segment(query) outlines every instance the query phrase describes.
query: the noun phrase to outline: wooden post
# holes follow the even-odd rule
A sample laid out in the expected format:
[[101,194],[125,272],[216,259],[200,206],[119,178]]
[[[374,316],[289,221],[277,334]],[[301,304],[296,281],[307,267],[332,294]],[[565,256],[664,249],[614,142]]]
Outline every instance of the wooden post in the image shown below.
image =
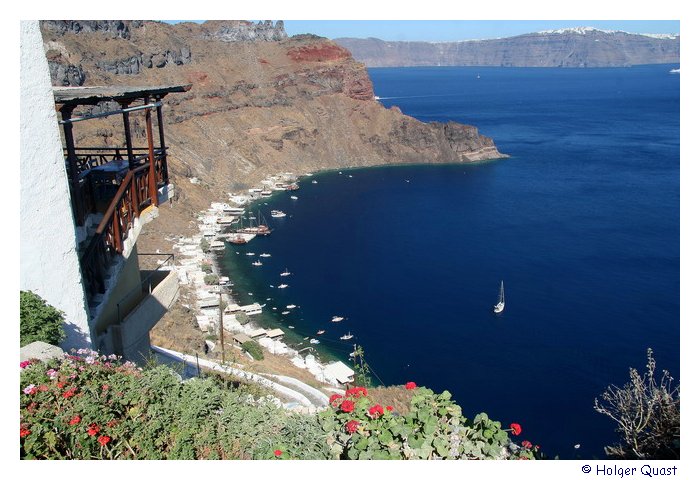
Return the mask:
[[[155,162],[154,148],[152,126],[151,110],[149,107],[146,111],[146,129],[148,144],[149,166],[149,178],[148,183],[149,191],[149,195],[151,199],[151,204],[158,207],[157,184]],[[144,100],[145,104],[148,104],[148,96]]]
[[62,116],[65,140],[67,152],[71,191],[71,197],[76,225],[81,226],[84,222],[84,212],[83,201],[80,189],[80,182],[79,173],[77,167],[77,158],[72,130],[72,124],[70,120],[75,106],[69,105],[64,105],[60,110]]
[[221,349],[221,359],[222,365],[225,361],[224,346],[224,337],[223,314],[222,293],[222,288],[219,284],[218,290],[219,298],[219,306],[220,316],[219,329]]
[[[129,170],[136,168],[133,150],[133,146],[132,141],[130,127],[129,112],[122,112],[123,122],[124,126],[125,138],[127,150],[127,154],[129,163]],[[124,109],[128,108],[130,102],[124,102],[119,105]]]
[[[160,148],[162,156],[161,163],[162,179],[164,184],[168,184],[169,177],[168,173],[167,164],[167,157],[165,141],[164,132],[162,112],[162,106],[158,105],[156,110],[157,114],[158,128],[159,134]],[[156,102],[160,102],[161,98],[156,96]]]

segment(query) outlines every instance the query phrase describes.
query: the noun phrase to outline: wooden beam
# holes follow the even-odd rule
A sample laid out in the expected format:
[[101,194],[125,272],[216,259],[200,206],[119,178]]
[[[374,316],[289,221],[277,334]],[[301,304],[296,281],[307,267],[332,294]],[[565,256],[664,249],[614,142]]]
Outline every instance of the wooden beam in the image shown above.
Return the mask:
[[[68,163],[71,191],[71,198],[73,206],[74,219],[77,226],[82,226],[84,222],[84,217],[82,197],[80,189],[79,173],[77,169],[77,158],[72,128],[70,121],[63,124],[68,159]],[[66,105],[60,109],[63,120],[70,120],[74,107]]]
[[156,96],[157,109],[156,110],[157,114],[158,128],[159,132],[160,148],[162,153],[161,168],[163,179],[162,179],[165,184],[169,184],[169,178],[167,164],[167,155],[165,141],[163,121],[162,110],[162,97]]
[[[129,163],[129,169],[135,168],[134,161],[133,146],[132,142],[130,125],[129,112],[127,111],[122,112],[124,128],[125,138],[126,142],[128,159]],[[123,102],[119,105],[124,109],[128,108],[130,102]]]
[[[153,137],[151,108],[146,109],[146,129],[148,144],[149,166],[149,180],[148,178],[149,195],[151,199],[151,205],[158,206],[157,184],[155,164],[155,158]],[[148,104],[148,97],[144,97],[145,104]]]

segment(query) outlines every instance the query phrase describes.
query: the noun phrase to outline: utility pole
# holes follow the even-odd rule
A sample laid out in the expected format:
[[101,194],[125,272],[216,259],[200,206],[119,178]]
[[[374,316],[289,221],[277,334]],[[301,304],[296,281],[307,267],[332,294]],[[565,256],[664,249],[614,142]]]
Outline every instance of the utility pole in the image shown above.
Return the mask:
[[230,283],[222,285],[218,285],[217,291],[212,293],[218,293],[219,297],[219,331],[221,354],[221,360],[222,366],[225,361],[224,338],[223,310],[224,310],[222,301],[223,289],[225,287],[230,287],[235,284]]

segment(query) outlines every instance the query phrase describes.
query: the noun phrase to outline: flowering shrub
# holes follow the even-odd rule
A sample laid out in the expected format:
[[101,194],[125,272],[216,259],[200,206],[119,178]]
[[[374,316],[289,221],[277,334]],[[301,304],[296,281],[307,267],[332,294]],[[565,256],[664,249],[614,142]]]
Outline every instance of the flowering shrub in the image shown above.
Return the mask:
[[195,379],[184,382],[169,368],[162,366],[144,370],[129,362],[121,364],[116,357],[105,357],[88,350],[80,350],[77,355],[67,355],[62,361],[38,362],[22,362],[20,384],[20,457],[24,459],[205,459],[284,458],[319,459],[331,457],[329,447],[316,417],[288,413],[266,399],[256,399],[247,394],[221,388],[213,379]]
[[80,350],[74,355],[45,363],[33,361],[20,363],[20,457],[24,459],[354,459],[538,458],[538,448],[525,439],[518,445],[511,442],[507,432],[522,434],[521,426],[513,423],[508,431],[482,413],[472,421],[462,417],[460,407],[451,401],[448,391],[438,395],[423,387],[412,387],[406,397],[411,407],[384,404],[372,399],[366,387],[357,387],[329,398],[329,408],[316,415],[291,414],[265,398],[257,399],[240,389],[228,390],[211,378],[182,381],[176,373],[164,366],[143,370],[131,362],[121,363],[115,356],[105,357],[88,350]]
[[[335,394],[329,400],[330,408],[319,414],[323,429],[331,436],[333,457],[339,459],[499,459],[536,458],[537,451],[528,440],[516,445],[510,439],[506,430],[502,429],[500,423],[489,419],[486,414],[481,413],[472,421],[462,417],[460,407],[452,401],[449,391],[438,395],[424,387],[417,387],[415,383],[409,381],[404,388],[413,391],[410,411],[404,415],[398,414],[392,405],[383,405],[373,402],[369,397],[366,389],[349,389],[344,396]],[[512,424],[510,430],[517,435],[523,431],[519,424]]]

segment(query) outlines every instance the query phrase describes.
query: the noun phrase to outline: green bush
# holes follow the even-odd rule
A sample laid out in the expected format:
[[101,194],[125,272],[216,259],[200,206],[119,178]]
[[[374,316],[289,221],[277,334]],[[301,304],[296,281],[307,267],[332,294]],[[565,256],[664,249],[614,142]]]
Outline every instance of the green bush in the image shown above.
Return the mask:
[[211,274],[213,271],[211,264],[206,263],[202,263],[201,266],[202,271],[206,273]]
[[499,422],[491,420],[482,412],[472,421],[461,416],[461,407],[452,401],[450,393],[446,391],[439,395],[424,387],[417,388],[410,381],[405,388],[414,390],[410,411],[402,416],[393,407],[374,403],[369,396],[365,387],[357,387],[346,391],[345,396],[333,395],[330,399],[331,407],[319,414],[322,427],[333,439],[332,451],[336,459],[531,459],[540,458],[539,449],[526,440],[519,447],[509,439],[508,431],[517,436],[522,432],[519,424],[511,424],[511,429],[503,429]]
[[250,389],[242,391],[224,389],[212,379],[194,379],[183,382],[175,372],[164,366],[143,370],[128,362],[120,364],[114,356],[104,357],[94,352],[80,350],[81,356],[68,355],[62,361],[40,362],[22,362],[20,390],[20,459],[254,459],[293,458],[330,459],[330,449],[316,416],[289,413],[265,398],[256,399],[249,394]]
[[209,274],[205,275],[204,280],[205,284],[210,285],[214,285],[218,283],[219,279],[217,275],[213,274]]
[[247,341],[242,344],[243,351],[248,353],[256,360],[263,360],[264,356],[262,348],[257,342],[253,341]]
[[20,347],[35,341],[42,341],[50,344],[57,345],[65,338],[65,333],[63,329],[64,313],[49,305],[38,295],[30,291],[20,291]]

